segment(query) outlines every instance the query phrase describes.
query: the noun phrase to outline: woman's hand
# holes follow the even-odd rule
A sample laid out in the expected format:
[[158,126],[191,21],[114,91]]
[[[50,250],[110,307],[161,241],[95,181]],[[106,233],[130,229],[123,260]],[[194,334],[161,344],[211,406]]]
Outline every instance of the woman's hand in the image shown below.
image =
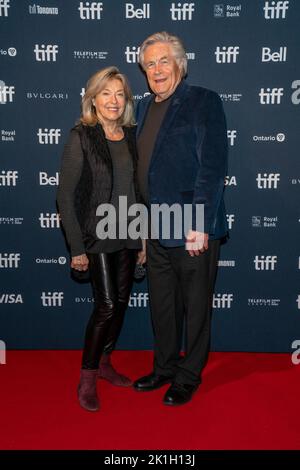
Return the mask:
[[71,268],[72,268],[79,271],[87,271],[88,269],[89,261],[86,255],[87,254],[84,254],[80,255],[72,257],[71,264]]
[[137,264],[142,264],[142,265],[146,263],[146,240],[143,239],[142,242],[142,250],[138,252],[137,260]]

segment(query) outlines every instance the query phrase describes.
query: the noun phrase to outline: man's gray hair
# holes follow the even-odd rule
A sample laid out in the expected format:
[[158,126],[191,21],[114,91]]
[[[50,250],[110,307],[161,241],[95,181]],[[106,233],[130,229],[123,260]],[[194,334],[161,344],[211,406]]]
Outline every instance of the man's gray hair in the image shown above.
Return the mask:
[[158,32],[153,34],[144,40],[144,41],[140,47],[139,56],[139,62],[144,70],[144,54],[147,47],[154,44],[159,42],[164,43],[170,44],[173,51],[174,57],[180,70],[182,79],[187,73],[187,56],[182,42],[180,38],[176,36],[163,31],[164,32]]

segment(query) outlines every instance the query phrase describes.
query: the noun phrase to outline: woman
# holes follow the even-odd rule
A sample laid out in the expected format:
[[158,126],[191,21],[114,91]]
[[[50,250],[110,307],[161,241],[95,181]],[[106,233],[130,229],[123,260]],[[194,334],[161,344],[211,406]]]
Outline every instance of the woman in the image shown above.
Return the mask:
[[133,111],[133,99],[126,77],[115,67],[108,67],[95,73],[87,83],[85,94],[82,101],[82,112],[80,123],[72,129],[63,154],[57,201],[62,222],[71,253],[71,266],[74,272],[89,272],[94,296],[95,306],[87,326],[83,352],[78,396],[80,405],[87,410],[96,412],[99,408],[99,400],[97,394],[97,377],[103,377],[115,385],[128,386],[132,384],[130,379],[116,372],[111,363],[111,354],[120,333],[132,286],[137,250],[139,250],[139,262],[144,262],[144,254],[140,240],[126,239],[104,239],[97,237],[96,228],[100,219],[96,214],[97,207],[103,203],[110,203],[118,210],[119,196],[127,196],[128,207],[137,201],[138,195],[136,184],[136,164],[137,160]]

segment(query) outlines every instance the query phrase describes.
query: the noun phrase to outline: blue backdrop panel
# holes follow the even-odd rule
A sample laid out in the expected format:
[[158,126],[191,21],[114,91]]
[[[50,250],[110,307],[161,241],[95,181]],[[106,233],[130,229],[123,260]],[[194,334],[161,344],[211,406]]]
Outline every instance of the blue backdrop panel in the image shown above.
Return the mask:
[[[183,2],[164,0],[134,1],[104,0],[100,2],[69,0],[42,0],[37,4],[27,0],[0,0],[0,122],[1,142],[0,181],[1,208],[0,213],[0,338],[10,348],[81,348],[86,323],[92,308],[93,299],[89,285],[77,285],[69,277],[69,256],[59,224],[55,200],[62,149],[69,131],[80,114],[80,104],[86,81],[95,72],[104,66],[117,65],[129,78],[136,101],[149,92],[146,81],[137,64],[137,48],[144,38],[155,31],[166,30],[182,37],[188,53],[188,82],[217,90],[222,98],[227,118],[230,158],[226,194],[230,241],[222,248],[214,302],[212,350],[269,351],[291,351],[291,343],[300,336],[300,299],[299,204],[300,170],[298,149],[300,96],[299,43],[300,2],[263,0],[218,2],[214,0]],[[147,286],[145,282],[134,286],[118,348],[145,349],[152,348],[152,335]]]

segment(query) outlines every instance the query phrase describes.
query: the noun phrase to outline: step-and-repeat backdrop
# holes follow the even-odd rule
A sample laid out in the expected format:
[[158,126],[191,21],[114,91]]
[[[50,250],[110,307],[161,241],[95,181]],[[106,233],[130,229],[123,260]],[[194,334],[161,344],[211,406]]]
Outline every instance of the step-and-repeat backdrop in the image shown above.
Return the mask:
[[[226,185],[226,196],[230,241],[222,248],[214,300],[212,349],[219,351],[292,351],[300,341],[300,256],[299,241],[300,211],[299,119],[300,101],[299,39],[300,1],[233,0],[221,2],[217,0],[182,1],[156,0],[126,2],[118,0],[88,1],[66,0],[0,0],[0,132],[1,136],[0,179],[1,208],[0,213],[0,339],[9,348],[81,348],[85,326],[93,306],[91,286],[76,284],[69,276],[69,256],[62,232],[55,202],[62,150],[69,131],[80,114],[80,105],[87,79],[96,71],[108,65],[116,65],[129,77],[135,100],[141,100],[149,91],[144,77],[137,63],[138,47],[145,37],[156,31],[165,30],[180,36],[184,41],[188,56],[188,81],[217,91],[222,99],[227,117],[230,161]],[[125,349],[150,349],[153,344],[147,285],[145,281],[134,286],[118,347]]]

